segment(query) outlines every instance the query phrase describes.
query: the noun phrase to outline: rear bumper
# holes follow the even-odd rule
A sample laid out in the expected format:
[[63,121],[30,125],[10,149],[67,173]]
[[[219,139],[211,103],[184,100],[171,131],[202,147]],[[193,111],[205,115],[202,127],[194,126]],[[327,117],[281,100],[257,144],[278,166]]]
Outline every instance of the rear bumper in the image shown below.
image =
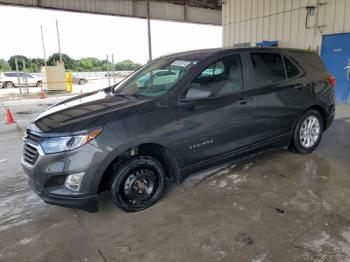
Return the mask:
[[28,183],[31,189],[46,203],[60,206],[73,208],[77,209],[81,209],[90,212],[97,212],[98,210],[98,195],[86,197],[65,197],[58,195],[51,194],[44,189],[44,188],[39,186],[31,179]]
[[334,120],[335,116],[335,105],[332,105],[329,109],[327,113],[326,118],[324,130],[328,129],[331,125]]

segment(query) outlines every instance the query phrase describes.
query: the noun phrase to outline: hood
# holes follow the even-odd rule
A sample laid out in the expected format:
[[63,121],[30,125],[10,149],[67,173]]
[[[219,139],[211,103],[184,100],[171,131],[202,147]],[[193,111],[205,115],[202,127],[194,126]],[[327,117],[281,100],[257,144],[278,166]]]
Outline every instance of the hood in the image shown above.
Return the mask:
[[53,133],[77,133],[94,128],[100,127],[110,120],[114,120],[122,118],[141,111],[144,112],[152,104],[153,100],[143,100],[135,99],[114,95],[101,90],[101,91],[94,92],[68,99],[62,102],[56,104],[44,111],[31,122],[28,128],[36,132]]

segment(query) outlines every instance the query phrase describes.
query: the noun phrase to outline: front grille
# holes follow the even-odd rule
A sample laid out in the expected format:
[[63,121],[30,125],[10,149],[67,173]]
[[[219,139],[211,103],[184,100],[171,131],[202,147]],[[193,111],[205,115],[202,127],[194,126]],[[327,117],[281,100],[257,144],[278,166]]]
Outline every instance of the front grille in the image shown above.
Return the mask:
[[39,136],[29,131],[27,131],[26,137],[27,139],[32,141],[36,143],[40,143],[42,141],[42,137]]
[[34,165],[36,162],[39,156],[38,150],[33,146],[25,142],[23,152],[23,160],[32,165]]
[[31,165],[34,165],[36,162],[39,156],[39,153],[36,147],[43,139],[42,137],[33,133],[29,130],[27,130],[26,137],[24,141],[23,156],[23,160],[27,163]]

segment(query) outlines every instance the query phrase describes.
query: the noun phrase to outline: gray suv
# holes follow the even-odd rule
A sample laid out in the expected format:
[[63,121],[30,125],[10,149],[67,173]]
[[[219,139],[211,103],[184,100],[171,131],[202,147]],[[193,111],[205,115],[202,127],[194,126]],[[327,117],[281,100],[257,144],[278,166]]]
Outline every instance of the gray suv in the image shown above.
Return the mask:
[[98,193],[109,189],[114,204],[125,211],[133,212],[148,208],[160,198],[164,190],[167,179],[178,184],[193,173],[228,161],[237,160],[264,151],[286,147],[295,152],[304,154],[312,152],[318,145],[324,132],[332,123],[335,111],[334,94],[335,78],[329,74],[317,53],[302,50],[269,48],[241,48],[237,49],[215,49],[184,52],[161,57],[146,65],[118,84],[101,90],[74,97],[54,105],[43,112],[29,124],[24,140],[22,163],[23,169],[29,175],[31,188],[47,203],[93,211],[97,211]]

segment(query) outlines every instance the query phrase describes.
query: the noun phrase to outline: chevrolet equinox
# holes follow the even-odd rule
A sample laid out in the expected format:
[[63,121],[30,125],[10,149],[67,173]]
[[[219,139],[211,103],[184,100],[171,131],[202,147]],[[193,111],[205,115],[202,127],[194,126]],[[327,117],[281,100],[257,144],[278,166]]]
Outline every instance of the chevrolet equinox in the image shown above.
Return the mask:
[[92,212],[97,211],[99,193],[108,189],[115,205],[125,211],[132,212],[139,211],[149,207],[161,197],[167,179],[179,184],[187,177],[195,172],[229,161],[241,159],[271,149],[288,148],[292,151],[303,154],[312,152],[319,144],[323,133],[333,122],[335,111],[335,78],[330,75],[317,53],[304,50],[272,48],[239,48],[235,49],[215,49],[184,52],[161,57],[149,63],[116,85],[68,99],[51,106],[34,119],[28,126],[24,139],[22,162],[23,169],[29,175],[31,188],[47,203],[81,209]]

